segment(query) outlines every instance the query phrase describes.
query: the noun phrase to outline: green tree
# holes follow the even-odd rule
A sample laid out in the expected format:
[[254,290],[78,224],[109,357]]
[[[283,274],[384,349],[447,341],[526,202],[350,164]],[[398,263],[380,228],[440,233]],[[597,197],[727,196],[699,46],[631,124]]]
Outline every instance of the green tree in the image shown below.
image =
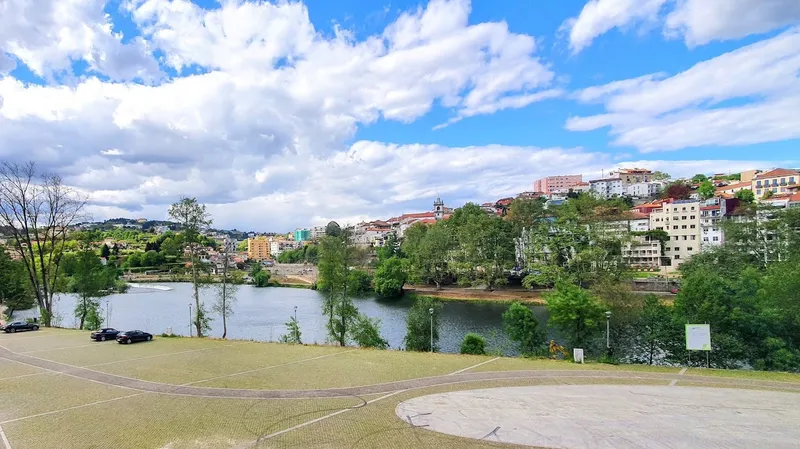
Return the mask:
[[101,257],[107,259],[110,257],[111,253],[111,251],[109,247],[106,243],[103,243],[103,245],[101,249]]
[[512,234],[512,226],[510,222],[495,216],[489,216],[474,204],[469,204],[456,211],[447,224],[453,229],[457,244],[455,255],[457,262],[454,267],[460,284],[475,285],[485,285],[488,290],[492,290],[497,286],[507,283],[507,271],[513,266],[514,258],[514,248]]
[[8,255],[4,247],[0,245],[0,305],[7,307],[6,314],[10,320],[15,310],[26,310],[32,308],[36,305],[36,299],[27,280],[27,272],[22,262],[12,260]]
[[407,280],[407,259],[402,259],[396,256],[394,256],[382,261],[377,268],[373,279],[374,289],[377,294],[384,297],[396,297],[403,295],[403,287]]
[[634,341],[635,345],[629,353],[632,360],[652,365],[656,362],[659,355],[665,353],[670,340],[676,337],[674,322],[670,308],[664,304],[656,295],[650,294],[645,297],[642,311],[638,318],[633,325],[635,331],[639,338]]
[[508,221],[512,223],[514,236],[518,236],[522,233],[523,229],[528,229],[534,226],[539,222],[545,218],[545,206],[546,200],[542,198],[536,199],[518,199],[512,200],[507,217]]
[[691,195],[692,191],[691,187],[685,183],[681,181],[677,181],[668,185],[662,194],[662,198],[685,199],[689,199]]
[[85,329],[86,319],[91,314],[98,316],[102,315],[96,310],[100,308],[100,299],[106,286],[107,279],[104,275],[102,263],[93,248],[93,241],[97,236],[91,233],[84,233],[78,237],[80,249],[75,260],[74,272],[69,281],[68,286],[69,291],[76,293],[78,297],[74,311],[74,315],[79,321],[79,329]]
[[162,242],[160,246],[160,250],[163,255],[168,256],[178,256],[180,252],[179,238],[167,237]]
[[380,320],[376,318],[372,318],[360,313],[353,323],[349,330],[351,339],[360,347],[382,349],[388,349],[388,341],[383,338],[380,334]]
[[302,344],[301,333],[298,322],[294,316],[292,316],[289,321],[285,323],[287,333],[281,336],[280,342],[284,343],[297,344]]
[[243,240],[237,244],[237,251],[242,252],[246,252],[248,248],[248,244],[247,240]]
[[164,262],[163,258],[157,251],[153,250],[148,250],[150,251],[145,252],[142,258],[142,265],[148,267],[154,267],[159,265]]
[[436,285],[437,289],[441,289],[442,284],[451,274],[450,270],[451,252],[455,247],[455,239],[442,221],[426,227],[419,241],[414,243],[414,248],[409,244],[407,253],[411,262],[411,271],[415,280],[423,282],[432,282]]
[[743,189],[736,192],[734,196],[744,203],[750,204],[755,201],[755,195],[751,189]]
[[651,178],[656,181],[665,181],[670,179],[671,177],[670,175],[664,172],[658,171],[656,171],[652,173]]
[[774,196],[774,192],[772,190],[768,189],[767,189],[762,196],[762,199],[769,199],[773,197]]
[[704,180],[697,189],[698,193],[702,199],[708,199],[713,197],[716,193],[716,189],[713,184],[710,180]]
[[405,337],[405,345],[407,350],[418,351],[438,351],[437,344],[439,338],[439,320],[442,307],[441,303],[434,298],[422,296],[417,296],[407,316],[407,333]]
[[464,338],[460,346],[460,354],[482,355],[486,355],[486,343],[485,338],[477,334],[473,333],[468,333]]
[[542,350],[545,342],[545,333],[540,329],[538,321],[530,308],[518,302],[514,302],[509,307],[502,315],[505,331],[509,338],[516,343],[519,351],[524,355],[536,355]]
[[264,287],[268,287],[270,282],[270,276],[269,272],[262,270],[258,270],[253,278],[255,287],[263,288]]
[[554,290],[544,295],[550,315],[548,323],[560,330],[572,348],[580,348],[589,349],[598,335],[604,320],[604,309],[601,303],[587,291],[575,285],[564,282],[558,282]]
[[369,272],[355,269],[353,270],[349,270],[347,281],[347,291],[353,295],[362,295],[368,293],[371,289],[372,277]]
[[[358,311],[351,299],[353,279],[360,279],[360,275],[350,276],[352,266],[358,257],[358,252],[352,243],[349,230],[345,229],[337,236],[327,236],[320,242],[319,261],[318,289],[328,293],[323,304],[323,311],[329,318],[327,327],[329,336],[332,340],[337,342],[342,346],[346,345],[350,329],[358,318]],[[356,283],[363,285],[360,280]]]
[[708,180],[709,179],[706,175],[702,174],[696,174],[691,178],[692,183],[699,184],[704,182]]
[[203,238],[202,231],[208,229],[212,222],[205,206],[199,203],[196,198],[184,197],[170,207],[169,216],[178,223],[181,229],[182,239],[189,249],[195,306],[195,318],[194,323],[198,337],[203,337],[205,329],[203,325],[209,323],[205,309],[201,303],[199,291],[201,282],[199,278],[200,274],[198,268],[200,262],[199,255]]
[[220,274],[220,282],[215,285],[215,300],[211,307],[212,312],[216,313],[222,318],[223,328],[222,340],[227,338],[227,320],[229,316],[233,314],[233,307],[237,300],[238,285],[232,282],[229,266],[232,260],[232,256],[227,251],[227,249],[223,249],[220,254],[222,266],[222,270]]
[[326,236],[338,237],[341,234],[342,230],[338,223],[334,222],[336,221],[331,221],[326,225],[325,232]]

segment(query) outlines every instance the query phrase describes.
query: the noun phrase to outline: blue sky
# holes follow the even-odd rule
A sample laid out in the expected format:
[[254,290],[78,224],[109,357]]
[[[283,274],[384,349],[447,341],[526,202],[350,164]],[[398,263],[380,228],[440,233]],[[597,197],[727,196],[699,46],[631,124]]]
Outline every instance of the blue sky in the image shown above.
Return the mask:
[[367,0],[267,2],[188,0],[41,0],[34,9],[23,0],[8,0],[7,13],[0,18],[0,160],[37,160],[44,169],[58,173],[90,199],[90,212],[98,219],[120,216],[164,217],[169,204],[182,195],[198,196],[217,216],[219,226],[283,230],[335,220],[348,222],[426,209],[438,193],[451,205],[487,201],[528,189],[535,179],[550,174],[583,173],[587,179],[619,166],[642,165],[681,176],[697,173],[799,165],[800,110],[800,4],[795,0],[570,0],[562,2],[458,0],[380,2]]

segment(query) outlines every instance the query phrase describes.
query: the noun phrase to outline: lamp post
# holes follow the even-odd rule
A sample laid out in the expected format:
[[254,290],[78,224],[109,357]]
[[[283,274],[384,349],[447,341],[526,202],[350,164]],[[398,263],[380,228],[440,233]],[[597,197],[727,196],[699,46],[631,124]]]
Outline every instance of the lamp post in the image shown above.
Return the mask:
[[188,304],[189,310],[189,337],[192,337],[192,304],[190,303]]
[[110,327],[109,318],[109,302],[107,299],[105,303],[106,307],[106,326],[109,327]]
[[606,341],[607,355],[609,356],[611,355],[610,336],[610,319],[612,314],[611,311],[606,311],[605,314],[607,320],[606,333]]
[[433,318],[434,310],[433,308],[429,308],[430,320],[430,351],[432,354],[433,350]]
[[297,320],[297,306],[294,306],[294,317],[296,323]]

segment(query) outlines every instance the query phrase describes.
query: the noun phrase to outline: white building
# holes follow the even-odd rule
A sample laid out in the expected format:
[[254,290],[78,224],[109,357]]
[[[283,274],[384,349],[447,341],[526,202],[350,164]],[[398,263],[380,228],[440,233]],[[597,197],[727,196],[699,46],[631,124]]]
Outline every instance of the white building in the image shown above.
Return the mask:
[[270,253],[273,257],[277,258],[283,251],[296,249],[302,246],[304,242],[300,242],[291,240],[280,240],[270,237]]
[[670,258],[671,264],[668,269],[673,270],[693,255],[699,253],[701,249],[701,208],[704,203],[697,200],[677,200],[670,203],[665,203],[659,208],[653,210],[650,215],[650,228],[664,230],[669,235],[669,241],[665,244],[664,256]]
[[638,183],[631,184],[626,187],[626,194],[633,197],[639,198],[643,198],[652,197],[660,193],[663,187],[663,184],[659,182],[642,182]]
[[618,178],[604,178],[606,179],[601,179],[589,181],[591,189],[597,196],[604,199],[608,199],[617,196],[621,196],[626,193],[624,181]]
[[326,234],[326,226],[316,226],[311,228],[311,239],[313,240],[317,240],[325,236]]

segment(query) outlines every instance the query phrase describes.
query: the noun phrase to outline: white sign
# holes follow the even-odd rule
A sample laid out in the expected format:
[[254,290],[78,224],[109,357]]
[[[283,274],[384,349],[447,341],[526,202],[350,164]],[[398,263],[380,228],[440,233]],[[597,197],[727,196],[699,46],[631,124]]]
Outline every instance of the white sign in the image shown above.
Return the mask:
[[573,351],[573,359],[575,363],[579,363],[583,364],[584,362],[584,353],[583,349],[578,348],[574,348]]
[[706,324],[685,324],[686,340],[686,349],[691,350],[697,350],[710,351],[711,349],[710,325]]

